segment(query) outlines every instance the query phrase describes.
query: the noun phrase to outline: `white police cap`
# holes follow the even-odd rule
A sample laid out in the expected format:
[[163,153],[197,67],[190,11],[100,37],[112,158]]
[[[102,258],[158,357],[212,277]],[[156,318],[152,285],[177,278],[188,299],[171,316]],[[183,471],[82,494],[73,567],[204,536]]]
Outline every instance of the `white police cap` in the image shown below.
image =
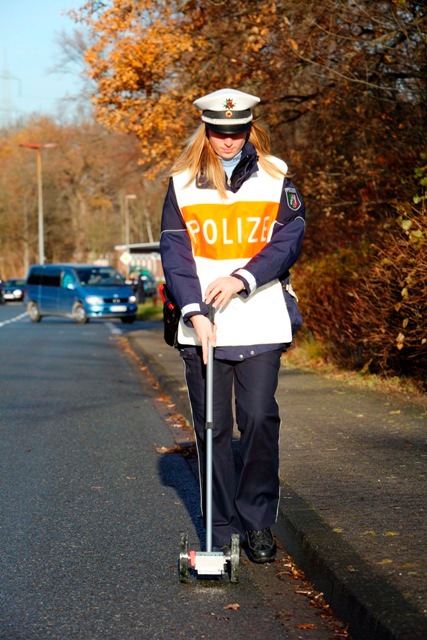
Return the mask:
[[260,102],[260,98],[256,96],[232,89],[224,88],[197,99],[192,103],[203,112],[201,118],[208,129],[218,133],[231,134],[240,133],[246,131],[250,128],[253,117],[251,109]]

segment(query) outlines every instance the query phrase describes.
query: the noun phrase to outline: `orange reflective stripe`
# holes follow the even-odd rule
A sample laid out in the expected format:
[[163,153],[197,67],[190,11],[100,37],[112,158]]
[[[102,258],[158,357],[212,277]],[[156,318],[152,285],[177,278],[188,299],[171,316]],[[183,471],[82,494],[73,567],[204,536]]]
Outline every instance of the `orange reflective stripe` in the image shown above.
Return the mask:
[[249,259],[258,253],[270,239],[272,227],[276,219],[279,204],[275,202],[250,201],[225,204],[190,204],[182,207],[182,212],[191,240],[195,256],[219,260],[223,260],[243,258]]

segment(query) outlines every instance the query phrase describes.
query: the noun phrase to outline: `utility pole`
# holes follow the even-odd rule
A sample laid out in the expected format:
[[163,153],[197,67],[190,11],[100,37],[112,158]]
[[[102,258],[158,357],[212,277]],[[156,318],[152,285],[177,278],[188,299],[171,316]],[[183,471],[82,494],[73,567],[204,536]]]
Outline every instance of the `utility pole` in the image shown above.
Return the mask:
[[42,163],[41,150],[43,149],[56,147],[56,143],[44,143],[46,144],[31,143],[25,142],[27,143],[20,143],[19,146],[36,150],[37,156],[37,176],[38,198],[38,230],[39,252],[39,260],[40,264],[45,264],[44,239],[44,222],[43,205],[42,182]]
[[[125,237],[126,251],[130,256],[130,230],[129,207],[129,200],[134,200],[138,197],[134,194],[129,194],[124,196],[124,201],[125,223]],[[129,280],[129,265],[130,261],[128,261],[126,265],[126,279]]]

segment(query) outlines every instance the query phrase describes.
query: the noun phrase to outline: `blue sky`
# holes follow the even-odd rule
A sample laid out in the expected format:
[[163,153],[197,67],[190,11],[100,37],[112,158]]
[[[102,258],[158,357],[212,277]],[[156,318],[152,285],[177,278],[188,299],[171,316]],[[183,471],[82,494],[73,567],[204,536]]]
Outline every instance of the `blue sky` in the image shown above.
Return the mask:
[[61,51],[57,41],[61,33],[65,32],[71,35],[75,29],[82,28],[62,13],[82,5],[84,0],[0,0],[0,123],[4,124],[20,115],[29,115],[33,113],[46,113],[54,116],[64,112],[64,103],[60,102],[61,98],[78,93],[83,86],[77,69],[72,73],[58,75],[49,72],[61,56]]

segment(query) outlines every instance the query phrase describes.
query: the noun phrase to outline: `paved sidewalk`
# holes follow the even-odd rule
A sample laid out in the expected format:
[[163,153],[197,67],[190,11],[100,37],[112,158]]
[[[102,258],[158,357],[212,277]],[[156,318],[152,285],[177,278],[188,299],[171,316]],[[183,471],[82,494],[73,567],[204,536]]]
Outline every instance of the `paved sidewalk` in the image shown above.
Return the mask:
[[[427,636],[427,532],[426,515],[427,415],[426,410],[397,397],[357,387],[316,374],[287,369],[284,354],[277,395],[282,415],[280,471],[282,482],[282,497],[275,533],[306,574],[324,594],[335,614],[348,624],[353,640],[425,640]],[[161,323],[139,323],[139,328],[126,334],[132,348],[173,401],[178,411],[191,421],[182,363],[177,351],[164,343]]]

